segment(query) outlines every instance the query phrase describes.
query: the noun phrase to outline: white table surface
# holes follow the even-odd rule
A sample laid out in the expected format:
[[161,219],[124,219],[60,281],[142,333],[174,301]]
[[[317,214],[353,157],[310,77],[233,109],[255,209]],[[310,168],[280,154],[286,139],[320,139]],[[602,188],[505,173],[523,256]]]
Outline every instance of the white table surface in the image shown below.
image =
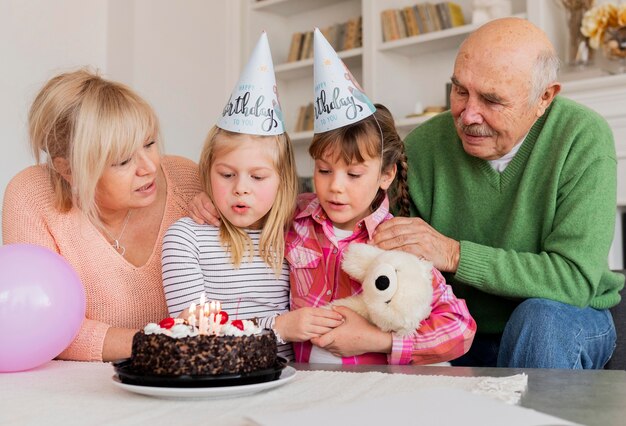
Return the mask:
[[[288,411],[306,410],[315,407],[333,409],[339,406],[363,400],[373,400],[395,394],[438,387],[466,391],[484,388],[499,377],[514,375],[522,371],[499,369],[473,369],[449,367],[348,366],[344,367],[295,364],[297,371],[294,379],[279,387],[249,396],[224,398],[170,399],[150,397],[129,392],[116,386],[113,381],[114,371],[110,364],[53,361],[36,369],[25,372],[0,374],[0,424],[18,425],[45,424],[111,424],[242,425],[250,424],[246,418]],[[583,424],[621,425],[626,417],[626,411],[622,407],[626,401],[626,372],[572,372],[564,370],[528,370],[528,392],[522,397],[521,406],[525,407]],[[572,399],[564,407],[557,404],[564,396]],[[384,409],[372,403],[372,410]],[[480,424],[469,420],[465,425]],[[336,371],[315,371],[322,368]],[[442,412],[442,421],[447,416]]]

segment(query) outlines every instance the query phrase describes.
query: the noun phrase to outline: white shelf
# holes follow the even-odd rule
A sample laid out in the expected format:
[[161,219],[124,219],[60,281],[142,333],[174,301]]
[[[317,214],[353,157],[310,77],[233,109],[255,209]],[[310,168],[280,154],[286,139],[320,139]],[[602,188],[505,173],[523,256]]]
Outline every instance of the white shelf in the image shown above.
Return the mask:
[[251,10],[257,12],[266,12],[287,17],[305,12],[322,8],[348,0],[264,0],[255,2],[251,7]]
[[[308,59],[292,62],[280,64],[275,67],[276,78],[286,80],[297,79],[307,77],[312,77],[313,58],[308,58]],[[362,60],[363,48],[357,48],[339,52],[338,55],[346,65],[350,69],[362,66]]]
[[427,114],[422,116],[414,117],[404,118],[396,120],[396,127],[398,131],[403,133],[407,133],[434,116],[436,114]]
[[300,145],[309,144],[313,137],[314,133],[311,129],[311,131],[291,132],[288,132],[291,140],[294,145]]
[[[457,49],[468,34],[478,28],[481,24],[470,24],[442,30],[436,31],[423,34],[386,42],[380,43],[378,50],[382,52],[391,52],[406,56],[417,56],[423,54],[451,49]],[[516,14],[515,17],[525,18],[527,14]]]

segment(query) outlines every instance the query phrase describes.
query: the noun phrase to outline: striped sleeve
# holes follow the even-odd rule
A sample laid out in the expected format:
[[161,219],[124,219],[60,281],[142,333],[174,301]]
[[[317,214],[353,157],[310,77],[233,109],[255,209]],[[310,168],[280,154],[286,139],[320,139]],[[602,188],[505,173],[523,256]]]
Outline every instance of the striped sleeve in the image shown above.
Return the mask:
[[193,302],[196,302],[204,291],[204,279],[200,264],[200,257],[198,241],[193,228],[183,220],[179,220],[170,226],[164,237],[162,249],[162,268],[164,292],[169,314],[174,318]]
[[447,361],[458,358],[469,350],[476,331],[476,324],[469,312],[464,300],[457,299],[452,290],[438,270],[433,269],[433,297],[430,316],[422,322],[415,334],[403,337],[393,334],[392,352],[388,357],[388,364],[429,364]]

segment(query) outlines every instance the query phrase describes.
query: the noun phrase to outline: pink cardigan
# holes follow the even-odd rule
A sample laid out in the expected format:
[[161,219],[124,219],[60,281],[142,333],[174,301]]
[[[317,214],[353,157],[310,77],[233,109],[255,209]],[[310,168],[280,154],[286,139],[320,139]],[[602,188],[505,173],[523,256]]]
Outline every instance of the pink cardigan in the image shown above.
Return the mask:
[[168,315],[163,292],[161,264],[162,237],[172,223],[187,215],[189,201],[201,190],[197,165],[191,161],[180,157],[162,157],[162,166],[167,184],[166,206],[155,248],[145,265],[137,267],[127,262],[107,241],[76,207],[65,214],[55,209],[53,193],[46,166],[42,165],[29,167],[14,177],[5,190],[2,217],[3,244],[28,243],[46,247],[62,255],[75,269],[83,282],[86,294],[86,318],[74,342],[59,355],[58,359],[89,361],[101,361],[104,339],[109,327],[139,329],[149,322],[159,321]]

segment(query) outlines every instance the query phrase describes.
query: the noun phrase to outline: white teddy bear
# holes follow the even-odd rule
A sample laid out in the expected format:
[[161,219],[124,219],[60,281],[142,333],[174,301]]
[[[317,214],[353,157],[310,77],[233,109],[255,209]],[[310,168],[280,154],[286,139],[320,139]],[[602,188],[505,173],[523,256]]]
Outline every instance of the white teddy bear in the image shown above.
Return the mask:
[[333,306],[346,306],[365,318],[385,332],[393,331],[402,337],[414,333],[422,321],[430,315],[433,290],[432,285],[432,263],[419,259],[415,256],[401,251],[386,251],[367,244],[355,243],[350,245],[343,259],[342,269],[352,277],[362,283],[362,293],[346,298],[334,300]]

